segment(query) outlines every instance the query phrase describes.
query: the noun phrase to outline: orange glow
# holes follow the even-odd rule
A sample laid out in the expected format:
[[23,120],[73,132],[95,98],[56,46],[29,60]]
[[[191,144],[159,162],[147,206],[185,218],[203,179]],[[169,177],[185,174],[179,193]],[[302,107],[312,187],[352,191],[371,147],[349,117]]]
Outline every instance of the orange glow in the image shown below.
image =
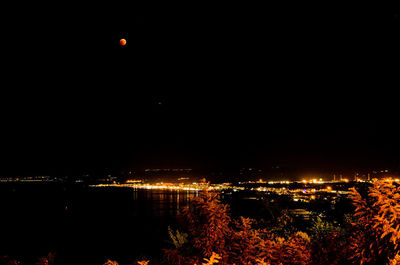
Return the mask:
[[120,41],[120,45],[125,46],[127,42],[125,39],[121,39]]
[[140,183],[143,181],[141,180],[127,180],[126,183]]

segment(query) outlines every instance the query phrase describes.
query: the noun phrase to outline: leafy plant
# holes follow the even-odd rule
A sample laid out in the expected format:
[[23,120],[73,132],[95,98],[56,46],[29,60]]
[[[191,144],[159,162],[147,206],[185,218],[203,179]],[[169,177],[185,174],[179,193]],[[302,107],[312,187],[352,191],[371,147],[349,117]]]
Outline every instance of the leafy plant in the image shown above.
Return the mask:
[[355,213],[356,221],[352,224],[354,230],[352,234],[352,241],[350,247],[353,253],[351,257],[352,260],[360,262],[360,264],[384,264],[390,262],[396,262],[396,257],[400,250],[399,246],[400,234],[400,187],[392,179],[374,180],[372,187],[370,187],[367,195],[363,197],[354,187],[351,192],[351,197],[356,208]]
[[168,228],[169,235],[174,245],[177,249],[181,247],[186,243],[188,242],[187,240],[188,234],[186,233],[182,233],[178,230],[174,233],[170,227],[169,225]]

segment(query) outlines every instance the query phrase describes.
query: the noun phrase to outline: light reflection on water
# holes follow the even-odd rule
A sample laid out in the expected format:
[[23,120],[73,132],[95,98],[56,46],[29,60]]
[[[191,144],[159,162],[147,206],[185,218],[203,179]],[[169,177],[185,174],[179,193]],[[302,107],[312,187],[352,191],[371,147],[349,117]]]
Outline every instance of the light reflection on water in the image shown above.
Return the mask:
[[188,206],[192,198],[198,196],[198,191],[162,190],[153,190],[137,189],[133,189],[132,194],[133,192],[134,208],[134,215],[137,216],[149,215],[152,216],[174,216],[178,214],[182,209]]

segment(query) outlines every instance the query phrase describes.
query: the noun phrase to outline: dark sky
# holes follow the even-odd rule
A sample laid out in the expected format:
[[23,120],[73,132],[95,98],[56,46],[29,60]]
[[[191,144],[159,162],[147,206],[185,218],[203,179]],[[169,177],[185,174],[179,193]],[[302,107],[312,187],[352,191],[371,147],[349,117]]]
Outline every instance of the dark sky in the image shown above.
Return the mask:
[[[30,6],[9,8],[3,23],[3,57],[1,109],[0,175],[75,174],[153,167],[191,167],[197,169],[231,170],[245,166],[267,168],[277,165],[298,170],[326,172],[400,166],[399,106],[395,91],[399,89],[399,57],[400,11],[398,6],[358,4],[291,4],[256,6],[235,6],[231,3],[206,6],[191,4],[171,6],[133,6],[123,5],[63,6],[56,4],[48,6],[35,3]],[[119,45],[119,38],[127,38],[128,44],[124,48]]]

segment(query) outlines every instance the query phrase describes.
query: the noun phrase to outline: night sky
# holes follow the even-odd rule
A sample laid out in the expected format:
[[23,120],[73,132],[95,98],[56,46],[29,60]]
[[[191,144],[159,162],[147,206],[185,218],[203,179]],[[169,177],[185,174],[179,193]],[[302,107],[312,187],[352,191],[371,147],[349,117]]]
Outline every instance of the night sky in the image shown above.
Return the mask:
[[[3,33],[3,59],[1,103],[0,175],[36,175],[101,173],[153,167],[179,167],[206,170],[233,170],[243,167],[269,168],[276,166],[303,171],[327,172],[378,169],[383,168],[400,169],[400,152],[399,99],[395,93],[399,88],[400,6],[356,4],[288,4],[259,6],[224,4],[210,6],[190,5],[145,6],[63,6],[56,4],[50,7],[34,4],[9,10]],[[126,47],[120,47],[119,38],[127,39]]]

